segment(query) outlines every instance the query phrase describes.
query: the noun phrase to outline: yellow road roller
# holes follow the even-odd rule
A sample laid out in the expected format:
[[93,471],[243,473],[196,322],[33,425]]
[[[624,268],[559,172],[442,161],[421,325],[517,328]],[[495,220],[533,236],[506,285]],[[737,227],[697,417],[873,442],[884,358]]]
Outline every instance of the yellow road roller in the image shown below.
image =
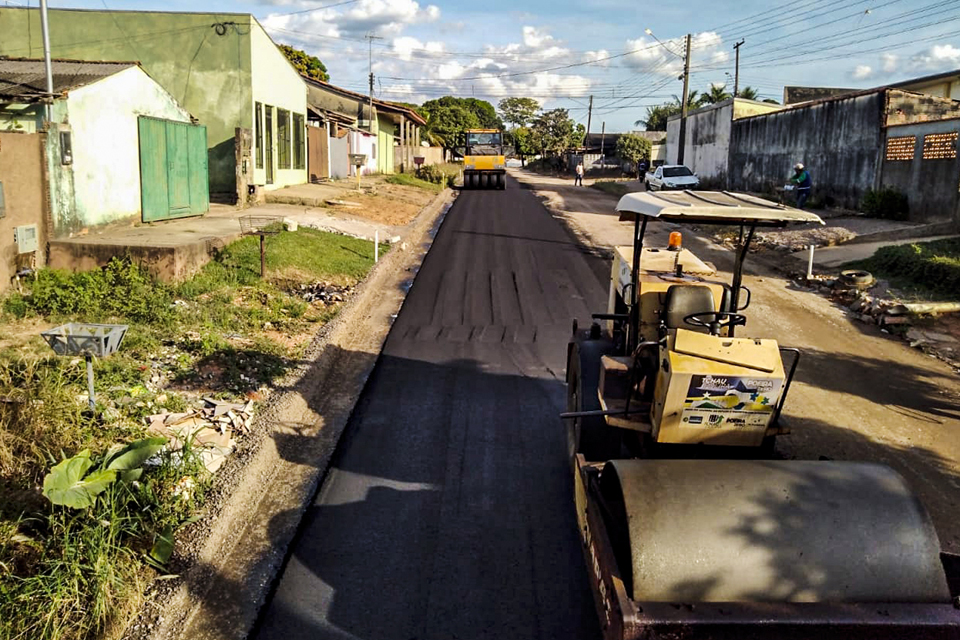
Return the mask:
[[[613,639],[960,638],[960,556],[943,553],[929,515],[901,477],[889,467],[870,463],[771,459],[776,436],[789,432],[781,415],[801,354],[770,339],[738,336],[753,294],[742,284],[743,266],[756,228],[823,222],[815,215],[737,192],[628,193],[617,205],[621,220],[633,222],[633,246],[615,248],[607,310],[596,314],[588,332],[576,328],[567,352],[567,409],[563,414],[574,473],[577,520],[604,638]],[[738,228],[732,279],[728,282],[684,247],[679,232],[671,233],[667,246],[653,247],[644,242],[648,224],[662,221]]]
[[470,189],[505,189],[506,160],[504,155],[503,132],[496,129],[467,129],[464,133],[464,187]]

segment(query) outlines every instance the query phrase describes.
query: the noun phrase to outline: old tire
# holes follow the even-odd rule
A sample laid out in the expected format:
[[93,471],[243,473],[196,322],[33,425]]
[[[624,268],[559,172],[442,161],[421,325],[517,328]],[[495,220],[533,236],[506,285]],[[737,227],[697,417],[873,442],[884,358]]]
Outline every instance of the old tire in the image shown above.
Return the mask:
[[[601,409],[598,392],[601,356],[615,352],[613,344],[606,340],[587,340],[579,342],[570,343],[567,367],[567,411],[587,411]],[[604,461],[619,458],[621,447],[621,435],[618,429],[608,426],[602,416],[566,419],[567,449],[572,462],[576,453],[581,453],[589,461]]]

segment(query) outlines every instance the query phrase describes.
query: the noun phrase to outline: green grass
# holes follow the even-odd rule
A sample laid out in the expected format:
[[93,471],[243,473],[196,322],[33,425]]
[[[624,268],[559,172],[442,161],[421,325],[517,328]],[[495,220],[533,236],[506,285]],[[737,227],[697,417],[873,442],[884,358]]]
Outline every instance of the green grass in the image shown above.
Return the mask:
[[402,173],[388,176],[385,181],[391,184],[416,187],[430,191],[434,193],[438,193],[443,190],[444,185],[439,184],[420,179],[411,174]]
[[915,295],[948,300],[960,300],[960,239],[945,239],[932,242],[886,246],[878,250],[871,258],[852,263],[847,267],[868,270],[875,276],[889,280],[893,285]]
[[[51,505],[36,490],[53,464],[86,448],[98,456],[117,443],[127,443],[145,436],[144,416],[163,411],[184,411],[203,394],[239,401],[286,374],[299,360],[316,327],[334,316],[338,308],[309,305],[296,295],[300,283],[329,282],[354,285],[372,268],[374,243],[304,228],[266,237],[267,277],[260,279],[259,238],[244,238],[225,248],[193,278],[176,286],[157,282],[130,260],[114,260],[104,269],[82,274],[42,269],[24,294],[12,293],[3,299],[4,320],[19,328],[70,321],[115,322],[130,325],[120,351],[94,363],[98,406],[94,416],[87,411],[84,359],[54,356],[29,330],[20,341],[0,349],[0,640],[86,640],[116,637],[137,606],[150,571],[143,560],[160,531],[181,527],[203,502],[210,480],[198,463],[163,456],[160,465],[149,469],[137,486],[115,488],[86,510],[72,511]],[[172,388],[155,388],[153,362],[161,362]],[[173,488],[188,476],[198,487],[187,499]],[[200,375],[207,370],[217,372],[213,381]]]
[[628,191],[626,185],[620,182],[604,180],[594,182],[591,186],[593,188],[618,197],[625,195]]

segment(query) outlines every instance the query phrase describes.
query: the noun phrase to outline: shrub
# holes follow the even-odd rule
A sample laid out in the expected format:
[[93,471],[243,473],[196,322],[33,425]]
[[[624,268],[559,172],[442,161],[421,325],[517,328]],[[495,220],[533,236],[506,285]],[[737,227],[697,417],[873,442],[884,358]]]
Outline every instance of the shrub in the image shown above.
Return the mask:
[[960,241],[952,239],[931,242],[881,247],[870,259],[853,263],[859,268],[865,268],[879,275],[910,284],[920,289],[931,291],[955,297],[960,289]]
[[419,179],[449,187],[453,187],[457,172],[451,172],[449,168],[438,165],[424,165],[417,169],[416,175]]
[[871,189],[865,193],[862,203],[862,209],[868,215],[880,218],[894,220],[906,220],[909,212],[907,196],[894,189],[886,187],[878,191]]

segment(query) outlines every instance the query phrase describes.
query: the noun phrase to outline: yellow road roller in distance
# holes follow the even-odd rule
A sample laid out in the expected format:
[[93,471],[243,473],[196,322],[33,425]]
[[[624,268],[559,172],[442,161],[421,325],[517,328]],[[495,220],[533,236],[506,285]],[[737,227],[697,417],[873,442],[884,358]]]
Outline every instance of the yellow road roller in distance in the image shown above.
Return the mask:
[[503,131],[495,129],[467,129],[464,133],[464,188],[471,189],[505,189],[505,176],[506,162],[503,145]]

